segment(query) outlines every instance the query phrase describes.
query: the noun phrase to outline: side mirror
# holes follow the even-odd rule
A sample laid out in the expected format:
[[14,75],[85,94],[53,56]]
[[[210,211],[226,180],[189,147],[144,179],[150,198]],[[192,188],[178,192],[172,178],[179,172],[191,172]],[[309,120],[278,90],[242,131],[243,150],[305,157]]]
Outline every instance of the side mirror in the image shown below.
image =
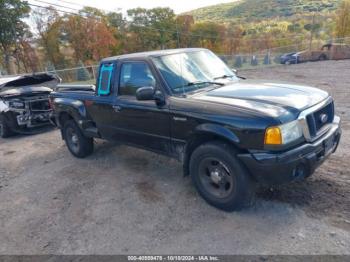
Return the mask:
[[154,97],[155,91],[154,87],[150,86],[145,86],[147,87],[142,87],[137,89],[136,92],[136,96],[137,100],[143,101],[150,100],[154,100]]
[[233,68],[231,68],[231,71],[236,74],[237,74],[237,69]]
[[165,103],[165,98],[162,92],[158,90],[157,90],[154,95],[154,97],[155,101],[158,106],[163,106]]

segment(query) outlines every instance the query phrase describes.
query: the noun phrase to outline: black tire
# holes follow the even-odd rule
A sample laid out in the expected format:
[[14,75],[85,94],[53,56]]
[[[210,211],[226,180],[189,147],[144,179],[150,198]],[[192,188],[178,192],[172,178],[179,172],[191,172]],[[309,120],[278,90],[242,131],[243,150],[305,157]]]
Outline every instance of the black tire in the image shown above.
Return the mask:
[[5,118],[3,115],[0,115],[0,137],[3,138],[7,138],[14,135],[15,133],[12,131]]
[[323,61],[328,60],[327,56],[326,55],[322,55],[319,57],[319,61]]
[[227,211],[235,211],[252,205],[255,198],[255,185],[245,168],[236,157],[237,152],[232,146],[227,143],[219,141],[213,141],[200,146],[192,153],[190,161],[190,174],[194,185],[199,193],[208,203],[217,208]]
[[85,136],[84,135],[81,130],[77,125],[74,120],[70,120],[65,122],[63,129],[64,138],[67,146],[70,152],[76,157],[80,158],[84,158],[92,154],[93,150],[93,138],[89,138]]

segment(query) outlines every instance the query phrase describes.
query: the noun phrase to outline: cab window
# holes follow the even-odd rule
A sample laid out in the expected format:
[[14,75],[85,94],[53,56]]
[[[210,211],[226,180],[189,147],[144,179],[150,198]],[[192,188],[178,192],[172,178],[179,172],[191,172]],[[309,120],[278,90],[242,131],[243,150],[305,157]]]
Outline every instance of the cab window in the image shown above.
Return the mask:
[[112,64],[103,64],[101,67],[100,71],[99,80],[98,91],[98,95],[108,95],[110,94],[111,84],[111,78],[113,70],[114,65]]
[[151,86],[154,87],[156,82],[154,77],[149,67],[146,63],[142,62],[128,62],[122,64],[121,69],[119,84],[119,89],[118,94],[121,96],[125,95],[132,96],[136,96],[136,90],[141,87]]

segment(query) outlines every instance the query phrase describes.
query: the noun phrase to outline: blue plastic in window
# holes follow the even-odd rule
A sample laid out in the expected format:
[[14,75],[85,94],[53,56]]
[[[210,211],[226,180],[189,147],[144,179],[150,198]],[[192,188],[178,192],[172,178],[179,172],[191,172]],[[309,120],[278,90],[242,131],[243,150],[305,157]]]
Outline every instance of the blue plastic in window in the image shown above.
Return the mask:
[[99,80],[98,95],[107,95],[110,93],[111,79],[112,74],[114,66],[113,64],[104,64],[101,66]]

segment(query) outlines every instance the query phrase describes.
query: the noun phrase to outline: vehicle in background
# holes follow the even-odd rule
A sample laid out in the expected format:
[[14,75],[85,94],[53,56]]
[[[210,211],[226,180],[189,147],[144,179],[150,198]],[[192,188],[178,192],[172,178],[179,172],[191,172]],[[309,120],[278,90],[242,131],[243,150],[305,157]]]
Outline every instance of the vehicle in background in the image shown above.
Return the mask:
[[51,93],[50,98],[54,111],[54,117],[69,150],[75,156],[81,158],[88,156],[93,152],[95,138],[112,140],[176,158],[183,163],[184,175],[190,175],[195,186],[201,196],[209,203],[218,208],[229,211],[242,208],[250,204],[254,198],[256,185],[276,185],[302,179],[311,175],[337,148],[341,135],[340,118],[335,115],[333,98],[327,93],[316,88],[293,84],[241,79],[211,51],[204,49],[175,49],[124,55],[101,60],[96,88],[69,86]]
[[323,45],[321,49],[319,50],[307,50],[297,53],[298,55],[298,61],[301,62],[316,61],[331,60],[335,60],[350,59],[350,45],[344,44],[335,43],[331,43],[329,44]]
[[283,64],[297,64],[298,62],[298,56],[296,52],[292,52],[292,53],[283,54],[280,58],[280,63]]
[[49,103],[48,95],[52,92],[52,88],[58,84],[60,80],[55,76],[48,74],[38,74],[36,75],[31,75],[8,77],[0,78],[0,137],[5,138],[18,133],[31,133],[36,128],[50,124],[50,115],[52,111],[51,107]]

